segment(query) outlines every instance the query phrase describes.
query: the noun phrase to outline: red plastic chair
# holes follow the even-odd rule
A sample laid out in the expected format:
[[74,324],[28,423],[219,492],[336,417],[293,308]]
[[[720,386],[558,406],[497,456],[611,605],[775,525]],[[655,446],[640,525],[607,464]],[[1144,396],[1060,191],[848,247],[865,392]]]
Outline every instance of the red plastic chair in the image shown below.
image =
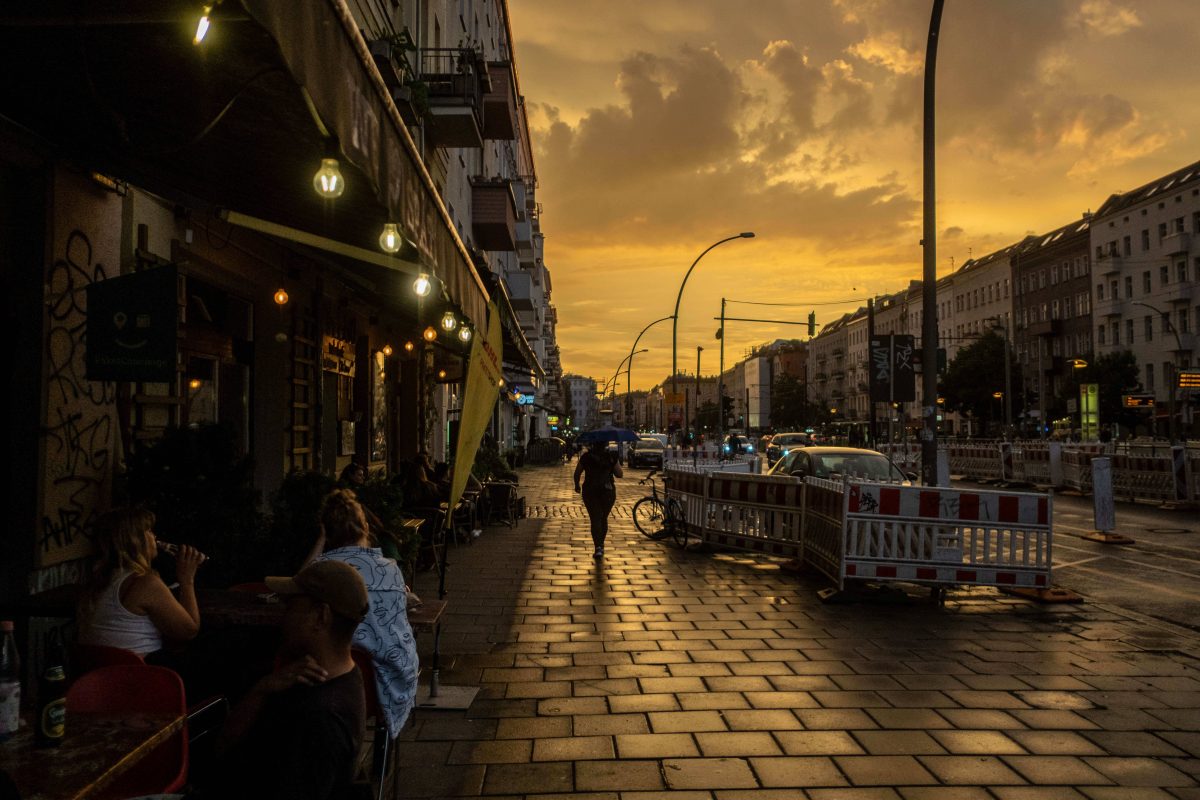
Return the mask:
[[[68,690],[66,701],[68,715],[81,712],[167,712],[186,717],[188,711],[183,683],[178,674],[167,668],[141,664],[123,664],[101,667],[80,676]],[[188,765],[188,734],[185,726],[117,780],[116,784],[106,791],[106,795],[121,797],[176,792],[186,784]]]
[[366,713],[368,720],[373,718],[372,733],[372,758],[371,779],[376,784],[378,800],[383,799],[390,747],[390,738],[386,720],[378,700],[373,656],[366,650],[355,647],[351,649],[352,656],[362,675]]
[[145,663],[141,655],[125,649],[109,646],[89,644],[76,644],[73,649],[71,659],[71,670],[70,675],[74,678],[102,667],[121,665],[141,665]]

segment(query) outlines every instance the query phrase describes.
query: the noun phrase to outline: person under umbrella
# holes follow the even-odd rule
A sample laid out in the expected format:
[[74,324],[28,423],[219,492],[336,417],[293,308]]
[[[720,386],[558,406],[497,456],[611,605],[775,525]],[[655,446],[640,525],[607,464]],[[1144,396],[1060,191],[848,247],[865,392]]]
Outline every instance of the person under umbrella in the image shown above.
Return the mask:
[[[588,442],[588,448],[580,457],[574,473],[574,487],[576,492],[581,494],[590,519],[591,535],[595,549],[592,557],[599,559],[603,557],[608,525],[608,517],[615,503],[615,478],[624,476],[615,454],[606,453],[606,441],[595,439]],[[580,484],[581,474],[583,478],[582,490]]]

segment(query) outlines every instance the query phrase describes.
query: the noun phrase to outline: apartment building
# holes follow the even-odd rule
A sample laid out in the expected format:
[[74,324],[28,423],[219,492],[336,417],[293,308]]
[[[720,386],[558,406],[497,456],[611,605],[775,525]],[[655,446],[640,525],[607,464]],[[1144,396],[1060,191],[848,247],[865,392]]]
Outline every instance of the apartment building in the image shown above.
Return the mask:
[[588,377],[572,374],[566,374],[562,378],[566,394],[569,398],[569,415],[571,419],[571,428],[581,430],[586,430],[599,424],[598,418],[597,393],[599,388],[595,379]]

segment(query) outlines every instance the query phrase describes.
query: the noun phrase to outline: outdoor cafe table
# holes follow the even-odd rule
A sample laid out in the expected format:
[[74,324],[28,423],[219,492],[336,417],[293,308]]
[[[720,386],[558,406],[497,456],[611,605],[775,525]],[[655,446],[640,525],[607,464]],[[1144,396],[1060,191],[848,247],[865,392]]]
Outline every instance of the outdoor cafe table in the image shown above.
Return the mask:
[[[238,626],[253,627],[274,627],[279,625],[284,615],[285,604],[272,594],[259,594],[244,591],[203,589],[198,592],[198,600],[203,624],[215,628]],[[447,605],[446,600],[430,600],[408,610],[409,622],[415,630],[430,630],[439,620]]]
[[67,715],[65,739],[57,748],[37,748],[32,726],[24,724],[14,736],[0,745],[0,768],[9,774],[24,800],[80,800],[93,797],[183,727],[186,717],[171,713],[126,713],[72,712]]

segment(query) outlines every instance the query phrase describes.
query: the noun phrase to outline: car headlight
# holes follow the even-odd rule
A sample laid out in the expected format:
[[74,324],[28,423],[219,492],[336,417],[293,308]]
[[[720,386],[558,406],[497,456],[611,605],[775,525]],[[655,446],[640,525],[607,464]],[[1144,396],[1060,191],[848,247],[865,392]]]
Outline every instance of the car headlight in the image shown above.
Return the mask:
[[785,450],[782,451],[782,455],[785,456],[787,456],[788,455],[790,451],[785,449]]
[[746,448],[747,452],[754,452],[754,447],[751,445],[747,445]]

